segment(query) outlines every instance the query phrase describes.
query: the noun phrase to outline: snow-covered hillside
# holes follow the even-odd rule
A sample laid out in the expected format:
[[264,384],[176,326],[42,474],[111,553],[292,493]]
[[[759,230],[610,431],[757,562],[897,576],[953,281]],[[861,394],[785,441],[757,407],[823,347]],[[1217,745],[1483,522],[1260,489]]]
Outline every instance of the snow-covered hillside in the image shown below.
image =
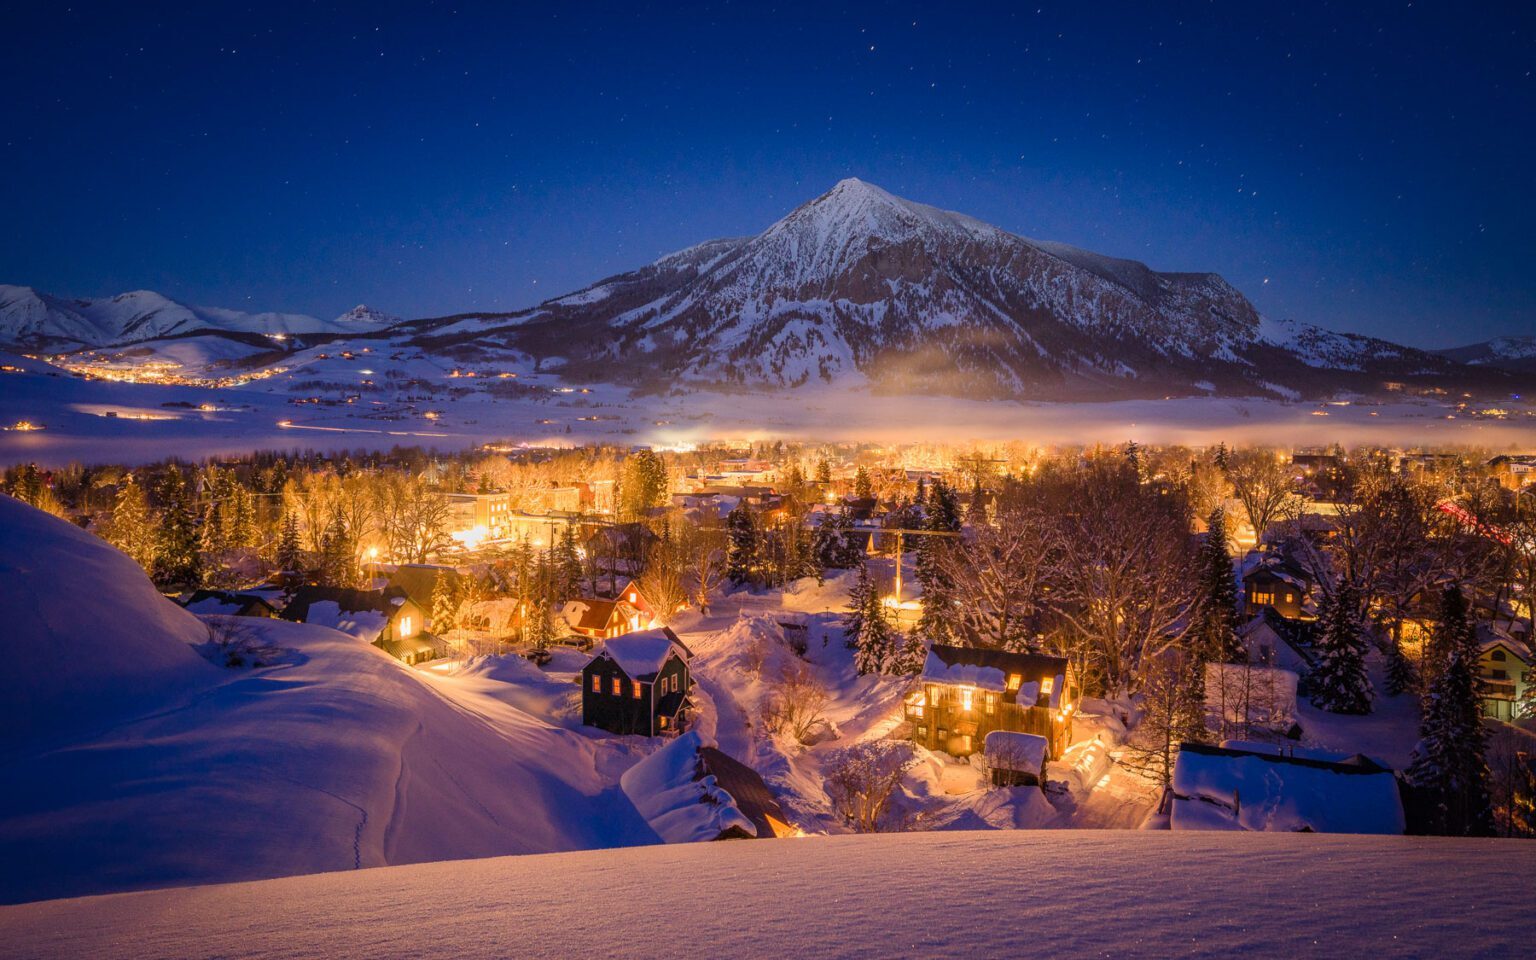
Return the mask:
[[1439,351],[1441,355],[1462,362],[1478,366],[1498,368],[1523,373],[1536,373],[1536,336],[1504,336],[1480,343]]
[[17,956],[81,960],[132,955],[139,958],[452,956],[462,958],[657,957],[1016,957],[1023,956],[1189,958],[1276,957],[1515,957],[1529,955],[1529,892],[1536,883],[1536,846],[1524,841],[1310,835],[1015,831],[996,833],[907,834],[733,842],[432,864],[0,908],[7,951]]
[[350,334],[374,331],[396,320],[362,305],[330,322],[301,314],[269,312],[251,313],[222,308],[188,306],[152,291],[139,290],[100,299],[65,299],[22,286],[0,285],[0,346],[15,349],[71,350],[86,347],[116,346],[203,333],[244,334]]
[[[589,736],[506,701],[409,670],[374,647],[329,629],[277,621],[198,619],[158,594],[130,560],[79,528],[0,496],[0,605],[7,627],[0,641],[11,665],[0,684],[5,753],[0,763],[0,842],[0,902],[179,884],[236,880],[422,861],[658,842],[653,832],[618,793],[617,778],[638,756],[626,742]],[[274,666],[248,670],[216,667],[193,647],[209,640],[208,622],[236,625],[284,651]]]

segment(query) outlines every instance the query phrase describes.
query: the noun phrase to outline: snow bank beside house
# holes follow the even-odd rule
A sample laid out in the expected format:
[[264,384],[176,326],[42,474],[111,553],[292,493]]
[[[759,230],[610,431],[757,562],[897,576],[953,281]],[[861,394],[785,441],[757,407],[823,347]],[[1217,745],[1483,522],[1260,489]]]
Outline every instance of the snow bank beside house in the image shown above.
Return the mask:
[[311,625],[333,629],[368,643],[378,640],[389,621],[388,615],[376,610],[343,611],[337,602],[330,600],[312,602],[305,622]]
[[756,836],[757,828],[740,809],[732,795],[718,785],[713,775],[700,776],[700,748],[716,746],[715,742],[696,731],[690,731],[677,737],[624,773],[619,781],[624,793],[659,836],[667,843],[689,843],[715,840],[728,831],[738,828],[750,836]]
[[1292,758],[1266,751],[1240,752],[1186,745],[1180,752],[1173,775],[1170,826],[1176,830],[1238,829],[1256,831],[1401,834],[1406,827],[1397,781],[1392,772],[1371,764],[1348,770],[1344,764],[1301,758]]
[[216,683],[220,673],[191,648],[209,639],[203,623],[159,593],[139,566],[92,534],[8,496],[0,495],[0,638],[8,668],[0,673],[0,744],[17,746],[64,739],[120,717],[151,711],[169,692]]
[[[1440,956],[1522,957],[1529,949],[1529,892],[1536,883],[1536,852],[1528,842],[1431,838],[1140,833],[1120,831],[1013,831],[813,838],[779,843],[700,844],[434,864],[0,908],[7,949],[17,956],[79,960],[121,956],[127,944],[137,958],[326,956],[338,960],[410,955],[479,958],[654,957],[663,938],[667,954],[682,957],[778,958],[787,955],[875,960],[896,955],[935,957],[1014,957],[1036,953],[1021,937],[1063,956],[1226,958],[1354,956],[1389,959]],[[967,890],[964,921],[943,923],[913,905],[913,890]],[[1475,875],[1476,884],[1445,881]]]

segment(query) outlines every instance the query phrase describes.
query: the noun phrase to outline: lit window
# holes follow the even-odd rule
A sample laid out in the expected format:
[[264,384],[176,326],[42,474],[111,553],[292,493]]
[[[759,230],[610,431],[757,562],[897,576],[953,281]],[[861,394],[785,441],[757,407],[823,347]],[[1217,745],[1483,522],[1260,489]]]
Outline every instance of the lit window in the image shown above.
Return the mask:
[[636,603],[638,599],[637,592],[631,591],[628,596],[629,603]]
[[413,633],[413,618],[407,615],[400,618],[400,630],[403,637],[410,637]]
[[974,691],[970,688],[963,688],[960,690],[961,706],[962,711],[969,712],[972,708]]
[[659,728],[664,730],[667,729],[668,723],[668,718],[664,716],[659,718]]
[[972,749],[972,739],[971,735],[964,735],[961,737],[962,743],[962,750],[969,753]]
[[612,684],[612,693],[616,696],[623,696],[623,682],[621,678],[617,676],[614,676]]
[[1052,693],[1054,686],[1054,678],[1049,677],[1042,679],[1041,684],[1040,691],[1042,695],[1048,696]]
[[985,696],[985,705],[987,714],[994,714],[996,711],[997,697],[995,693],[989,692]]
[[642,686],[641,682],[637,680],[632,682],[633,692],[633,696],[637,699],[642,698]]
[[601,678],[599,675],[593,674],[591,684],[592,692],[597,693],[601,693]]
[[1015,673],[1008,676],[1006,688],[1009,692],[1017,691],[1020,687],[1022,683],[1022,675]]

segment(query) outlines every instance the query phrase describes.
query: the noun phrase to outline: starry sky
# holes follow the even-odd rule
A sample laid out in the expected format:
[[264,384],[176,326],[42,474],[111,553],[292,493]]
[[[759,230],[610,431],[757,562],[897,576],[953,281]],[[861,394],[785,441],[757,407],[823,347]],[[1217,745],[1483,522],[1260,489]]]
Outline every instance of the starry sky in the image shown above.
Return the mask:
[[831,3],[508,4],[510,3],[5,4],[0,19],[7,50],[0,62],[0,280],[83,297],[149,287],[190,303],[335,315],[361,301],[405,317],[524,307],[711,237],[752,234],[847,175],[1029,235],[1141,260],[1158,269],[1221,272],[1269,314],[1434,347],[1535,330],[1536,5],[1421,2],[871,4],[837,11]]

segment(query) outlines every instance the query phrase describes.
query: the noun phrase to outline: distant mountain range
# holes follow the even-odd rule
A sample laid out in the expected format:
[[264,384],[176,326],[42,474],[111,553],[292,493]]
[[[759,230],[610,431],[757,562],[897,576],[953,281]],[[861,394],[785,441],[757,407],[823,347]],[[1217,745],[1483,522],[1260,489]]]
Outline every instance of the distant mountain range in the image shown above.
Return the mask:
[[0,346],[14,350],[65,352],[86,348],[117,347],[152,341],[209,334],[260,336],[300,334],[324,334],[341,335],[377,331],[400,321],[396,318],[361,305],[330,322],[301,314],[275,313],[247,313],[230,309],[188,306],[151,291],[135,291],[101,299],[64,299],[21,286],[0,285]]
[[1456,361],[1478,366],[1493,367],[1514,372],[1530,374],[1536,373],[1536,336],[1511,336],[1497,338],[1480,343],[1437,351],[1441,355]]
[[68,301],[16,287],[0,287],[0,337],[14,347],[79,348],[197,335],[310,334],[327,340],[366,335],[458,364],[518,355],[582,381],[616,383],[651,391],[685,388],[791,388],[814,383],[867,383],[880,392],[1048,400],[1209,395],[1297,398],[1384,391],[1389,383],[1491,394],[1505,392],[1534,351],[1516,337],[1439,353],[1261,316],[1248,299],[1215,273],[1159,273],[1138,262],[1018,236],[970,217],[902,199],[851,178],[798,208],[757,236],[709,241],[522,312],[468,314],[400,322],[361,306],[332,322],[288,314],[251,314],[186,306],[145,291],[101,301]]

